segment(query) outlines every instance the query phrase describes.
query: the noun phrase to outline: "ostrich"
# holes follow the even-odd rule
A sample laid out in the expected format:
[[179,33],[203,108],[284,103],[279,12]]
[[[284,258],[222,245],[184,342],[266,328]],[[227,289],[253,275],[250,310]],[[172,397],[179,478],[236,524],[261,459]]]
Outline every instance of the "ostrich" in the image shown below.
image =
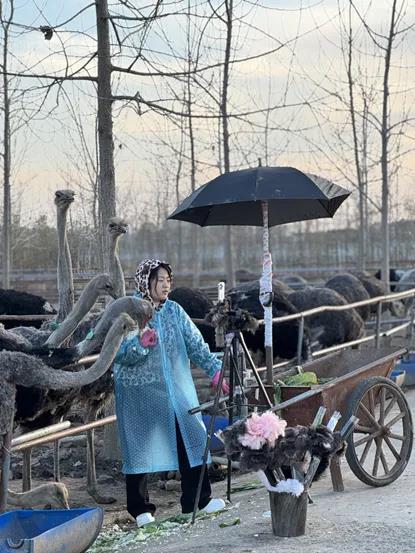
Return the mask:
[[282,283],[286,284],[290,287],[295,290],[302,289],[308,286],[309,286],[309,284],[307,280],[301,276],[300,275],[292,274],[287,274],[285,275],[281,275],[280,274],[279,279]]
[[108,294],[114,298],[116,297],[113,283],[109,276],[105,274],[100,274],[91,279],[78,299],[73,309],[69,315],[55,331],[43,330],[30,327],[17,327],[8,331],[0,327],[0,349],[30,353],[36,348],[40,348],[44,346],[52,348],[59,346],[68,338],[70,337],[75,330],[92,308],[99,296],[103,294]]
[[[43,297],[25,292],[9,289],[0,289],[0,315],[37,315],[41,314],[50,315],[56,314],[56,311],[50,303]],[[29,321],[25,323],[10,321],[5,321],[4,326],[7,329],[22,325],[23,324],[39,328],[42,323],[41,321],[37,322]]]
[[70,190],[59,190],[55,192],[55,204],[57,208],[58,253],[58,284],[59,306],[56,321],[59,322],[63,321],[72,309],[74,304],[74,294],[73,279],[72,264],[66,230],[67,216],[69,208],[74,199],[74,192]]
[[[201,290],[196,288],[182,287],[176,287],[169,293],[169,299],[174,301],[181,305],[186,312],[191,318],[198,319],[204,319],[208,312],[212,309],[214,304],[206,294]],[[210,350],[214,352],[218,350],[215,339],[215,331],[212,326],[204,323],[197,323],[197,326],[206,342],[209,346]]]
[[[348,303],[352,303],[370,299],[369,294],[360,280],[352,274],[345,273],[343,274],[339,274],[331,278],[326,282],[325,287],[336,291],[346,299]],[[370,305],[366,305],[358,308],[356,310],[365,322],[370,317]]]
[[106,274],[100,274],[91,279],[87,285],[70,313],[56,330],[52,332],[44,344],[50,347],[56,347],[61,346],[64,341],[75,331],[80,323],[90,311],[96,302],[99,296],[106,293],[116,300],[120,296],[115,288],[114,281]]
[[107,229],[110,236],[109,245],[109,273],[113,280],[117,297],[126,296],[124,275],[118,255],[118,244],[119,238],[127,232],[128,223],[119,217],[112,217],[109,222]]
[[34,356],[19,352],[12,352],[4,351],[0,353],[0,433],[2,435],[3,447],[2,484],[1,492],[0,511],[4,510],[7,500],[7,484],[9,472],[10,454],[9,455],[14,417],[14,408],[17,385],[28,387],[38,387],[63,390],[77,388],[90,384],[104,374],[112,363],[124,337],[130,332],[137,328],[137,323],[143,327],[148,316],[148,308],[142,304],[140,315],[135,321],[126,313],[120,314],[110,328],[105,338],[99,357],[92,366],[79,372],[72,372],[50,368],[39,359]]
[[[398,283],[401,279],[403,276],[405,272],[404,270],[391,268],[389,271],[389,278],[390,288],[391,292],[394,292]],[[381,280],[381,270],[377,270],[374,275],[377,279]]]
[[[323,348],[360,338],[364,332],[364,322],[358,313],[353,309],[350,310],[337,312],[324,312],[307,318],[312,332]],[[344,305],[347,303],[343,296],[330,288],[318,287],[313,288],[309,287],[302,290],[298,290],[289,295],[288,299],[299,311],[303,311],[325,305]]]
[[[144,327],[147,322],[152,318],[153,310],[149,302],[135,297],[125,297],[116,300],[107,307],[94,330],[76,346],[69,348],[60,348],[53,350],[40,348],[35,357],[31,351],[30,355],[48,366],[55,369],[76,363],[80,359],[98,351],[115,320],[123,313],[127,314],[134,320],[139,321],[140,327]],[[17,394],[16,422],[30,429],[35,429],[55,422],[68,412],[74,400],[79,397],[79,390],[66,391],[64,395],[55,392],[56,397],[48,397],[48,392],[36,395],[32,389],[28,394]],[[46,387],[33,384],[33,388],[48,388]],[[18,391],[32,387],[24,385]],[[4,350],[0,355],[7,354]],[[9,353],[24,353],[15,351]],[[52,414],[53,420],[48,419]]]
[[[107,371],[104,375],[92,384],[80,389],[76,388],[68,390],[63,393],[54,389],[48,390],[18,386],[15,421],[29,430],[40,428],[61,420],[71,409],[74,403],[78,402],[84,406],[86,413],[85,420],[95,420],[97,415],[113,387],[111,372]],[[46,364],[59,367],[72,363],[98,350],[108,329],[120,313],[128,313],[132,318],[142,321],[144,326],[152,316],[153,312],[151,305],[147,302],[138,298],[125,296],[117,299],[107,307],[97,325],[84,340],[75,347],[55,350],[43,359]],[[112,498],[103,496],[98,493],[95,469],[95,456],[93,442],[93,433],[87,433],[87,488],[90,495],[100,503],[112,503]]]
[[[273,353],[275,358],[291,359],[296,355],[297,351],[299,321],[295,320],[279,324],[273,324]],[[247,283],[241,284],[230,290],[227,295],[230,299],[233,308],[239,308],[247,311],[257,319],[263,319],[264,310],[259,300],[259,281],[252,281]],[[286,285],[274,279],[273,284],[273,317],[296,313],[297,310],[291,301],[286,297],[285,292],[290,290]],[[248,348],[259,356],[259,362],[262,362],[265,355],[264,342],[264,327],[262,324],[257,331],[253,334],[249,332],[243,334]],[[305,360],[308,355],[309,342],[306,331],[303,342],[302,351],[302,356]]]
[[[350,273],[360,280],[371,298],[379,296],[387,295],[389,292],[386,286],[382,281],[365,271],[353,271]],[[376,304],[372,304],[370,307],[372,313],[376,313],[377,309]]]
[[69,493],[65,484],[57,482],[52,482],[50,483],[43,484],[26,492],[21,493],[8,490],[8,499],[7,504],[13,508],[24,509],[28,509],[43,508],[47,507],[59,509],[69,509]]

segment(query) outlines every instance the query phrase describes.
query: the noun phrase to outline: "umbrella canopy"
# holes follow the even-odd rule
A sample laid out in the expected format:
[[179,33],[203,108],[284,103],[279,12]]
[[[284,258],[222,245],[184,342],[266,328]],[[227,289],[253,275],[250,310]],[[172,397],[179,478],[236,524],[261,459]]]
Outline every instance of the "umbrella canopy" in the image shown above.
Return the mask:
[[272,384],[273,359],[272,344],[272,259],[269,250],[269,227],[286,223],[321,218],[332,217],[343,201],[349,196],[350,192],[323,178],[302,172],[292,167],[259,167],[225,173],[202,186],[185,199],[168,218],[191,222],[201,226],[230,225],[263,226],[263,269],[260,281],[260,300],[264,309],[266,362],[268,384]]
[[323,178],[302,172],[292,167],[260,167],[226,173],[219,176],[199,188],[184,200],[168,218],[182,220],[203,226],[230,225],[264,226],[262,202],[268,202],[268,227],[298,221],[321,218],[332,217],[343,201],[349,196],[350,192]]

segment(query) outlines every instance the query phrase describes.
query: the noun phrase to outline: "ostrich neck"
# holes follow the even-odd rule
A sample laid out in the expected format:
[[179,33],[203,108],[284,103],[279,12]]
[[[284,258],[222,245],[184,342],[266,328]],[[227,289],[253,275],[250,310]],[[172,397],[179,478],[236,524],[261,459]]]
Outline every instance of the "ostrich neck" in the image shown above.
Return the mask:
[[58,246],[58,281],[59,305],[58,314],[56,319],[59,323],[69,314],[73,307],[74,303],[74,297],[73,278],[71,257],[66,232],[67,214],[69,206],[63,209],[58,207],[57,214]]
[[118,243],[120,236],[111,236],[109,244],[109,271],[110,275],[113,280],[115,291],[118,297],[122,297],[126,295],[125,288],[124,273],[119,259],[118,250]]
[[83,291],[70,314],[68,316],[54,332],[49,337],[45,344],[52,347],[59,347],[76,329],[85,316],[91,309],[95,303],[99,295],[99,290],[94,279],[88,283],[88,284]]
[[29,361],[24,371],[18,370],[14,375],[12,374],[10,378],[15,384],[30,387],[34,386],[39,388],[58,389],[63,389],[81,387],[90,384],[102,376],[111,365],[121,344],[124,334],[117,323],[114,323],[106,337],[99,357],[95,363],[88,369],[78,372],[72,372],[61,370],[53,369],[42,364],[37,360],[37,364],[31,367]]

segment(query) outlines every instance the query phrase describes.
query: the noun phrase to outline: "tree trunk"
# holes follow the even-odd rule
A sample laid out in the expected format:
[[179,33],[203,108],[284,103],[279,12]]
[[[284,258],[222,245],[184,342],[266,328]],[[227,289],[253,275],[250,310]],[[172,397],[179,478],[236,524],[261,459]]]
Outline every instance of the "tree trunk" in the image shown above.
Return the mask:
[[359,193],[358,207],[359,219],[358,261],[357,266],[359,270],[365,270],[366,248],[365,228],[366,228],[364,216],[365,199],[362,175],[359,143],[357,133],[356,114],[355,110],[354,91],[354,84],[352,67],[353,55],[353,41],[351,19],[351,13],[352,7],[349,3],[349,24],[348,47],[348,61],[347,70],[349,97],[349,108],[351,117],[354,155],[357,182]]
[[[3,80],[3,110],[4,114],[3,137],[3,229],[2,260],[3,269],[2,282],[3,288],[10,288],[11,256],[11,183],[10,179],[11,167],[11,148],[10,109],[9,86],[7,73],[8,67],[8,51],[9,29],[14,10],[14,2],[10,1],[10,14],[8,20],[3,22],[3,31],[4,35],[3,42],[3,58],[2,62]],[[0,2],[0,13],[3,20],[3,14],[2,5]]]
[[[230,61],[232,36],[233,0],[226,0],[225,4],[226,8],[226,23],[227,29],[225,55],[223,73],[223,80],[221,104],[221,109],[223,137],[224,173],[230,172],[230,152],[228,120],[227,106],[229,82]],[[227,225],[225,233],[225,246],[224,250],[225,258],[226,280],[227,290],[235,286],[235,278],[233,258],[232,237],[232,228]]]
[[105,254],[108,250],[108,236],[106,229],[109,219],[116,215],[115,181],[112,107],[111,74],[111,60],[108,4],[108,0],[96,0],[98,56],[98,82],[97,86],[98,104],[98,137],[99,159],[99,185],[98,202],[99,218],[100,264],[102,269],[108,270]]
[[381,224],[382,254],[381,275],[383,281],[389,289],[390,250],[389,217],[389,176],[388,172],[389,166],[388,154],[389,136],[389,76],[391,61],[393,41],[395,34],[396,0],[393,0],[389,33],[385,55],[385,60],[383,84],[382,124],[381,131],[381,162],[382,184],[382,209]]

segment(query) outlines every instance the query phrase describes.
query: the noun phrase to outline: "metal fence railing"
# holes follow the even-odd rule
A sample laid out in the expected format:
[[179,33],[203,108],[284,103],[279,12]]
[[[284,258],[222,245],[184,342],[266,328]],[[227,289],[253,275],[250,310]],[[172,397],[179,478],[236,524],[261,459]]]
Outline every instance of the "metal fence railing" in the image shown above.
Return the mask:
[[[406,339],[410,348],[414,334],[415,308],[415,288],[404,292],[394,293],[340,306],[322,306],[294,314],[273,318],[273,323],[280,324],[287,321],[300,320],[297,349],[297,358],[273,365],[274,372],[290,365],[302,363],[301,354],[304,337],[305,320],[309,317],[321,313],[332,311],[336,312],[349,310],[366,305],[377,305],[375,321],[375,331],[368,336],[355,340],[312,352],[312,357],[318,357],[338,350],[356,346],[373,341],[376,348],[380,347],[380,341],[382,337],[390,336],[407,329]],[[32,448],[52,442],[58,444],[59,440],[71,436],[82,434],[90,430],[116,422],[116,416],[112,416],[75,427],[57,430],[55,425],[41,429],[35,434],[19,437],[18,442],[12,442],[12,452],[24,451],[24,461],[23,476],[24,489],[30,489],[31,458],[30,453]],[[402,322],[402,320],[395,326],[386,330],[382,330],[382,305],[400,300],[411,298],[410,313],[409,317]],[[77,365],[86,365],[92,363],[97,359],[98,355],[91,355],[78,361]],[[0,321],[14,319],[19,316],[0,316]],[[41,318],[46,319],[51,317],[49,315],[35,316],[36,320]],[[267,367],[259,367],[258,372],[265,372]],[[193,319],[197,324],[205,321],[198,319]],[[59,467],[55,467],[55,471],[59,475]],[[20,318],[27,320],[32,320],[25,317]]]

